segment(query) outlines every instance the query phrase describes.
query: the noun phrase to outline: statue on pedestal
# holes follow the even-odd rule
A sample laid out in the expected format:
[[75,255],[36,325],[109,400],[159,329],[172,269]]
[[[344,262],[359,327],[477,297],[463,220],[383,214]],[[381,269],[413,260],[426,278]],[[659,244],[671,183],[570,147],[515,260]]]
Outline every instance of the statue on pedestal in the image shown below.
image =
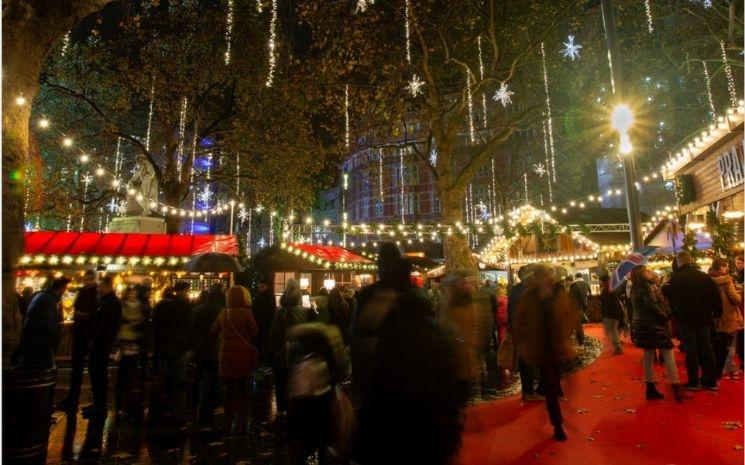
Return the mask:
[[[141,154],[137,157],[137,164],[132,177],[127,184],[127,215],[137,215],[148,216],[151,212],[151,202],[158,202],[158,183],[154,168],[147,158]],[[136,191],[134,195],[128,194],[132,190]]]

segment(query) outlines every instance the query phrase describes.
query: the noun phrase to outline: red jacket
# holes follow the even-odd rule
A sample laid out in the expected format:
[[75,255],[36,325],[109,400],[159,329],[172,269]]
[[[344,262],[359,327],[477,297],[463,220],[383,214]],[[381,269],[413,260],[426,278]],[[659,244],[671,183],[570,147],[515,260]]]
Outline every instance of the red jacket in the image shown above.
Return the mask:
[[258,334],[258,328],[251,311],[251,299],[247,289],[241,286],[234,286],[228,290],[227,295],[226,309],[221,312],[215,323],[215,331],[219,331],[221,335],[221,343],[219,355],[219,375],[223,378],[248,378],[258,366],[259,362],[258,352],[251,344],[251,338]]

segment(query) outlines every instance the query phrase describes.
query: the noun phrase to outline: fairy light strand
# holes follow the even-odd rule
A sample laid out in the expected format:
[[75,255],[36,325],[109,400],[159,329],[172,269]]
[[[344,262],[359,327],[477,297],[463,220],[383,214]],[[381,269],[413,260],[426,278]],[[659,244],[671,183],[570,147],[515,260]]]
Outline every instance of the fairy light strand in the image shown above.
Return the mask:
[[[193,187],[193,182],[195,174],[195,167],[197,144],[197,134],[195,130],[192,139],[192,165],[190,171],[190,182],[192,198],[192,211],[196,210],[197,190]],[[192,235],[194,232],[195,219],[196,218],[192,217],[190,223],[190,231]]]
[[544,85],[546,100],[548,138],[551,162],[551,173],[552,181],[556,183],[555,151],[554,144],[552,118],[548,75],[546,61],[545,47],[543,42],[541,42],[541,51]]
[[188,104],[188,100],[186,97],[182,97],[181,104],[180,116],[179,125],[179,142],[177,158],[177,176],[179,183],[181,180],[181,174],[183,162],[184,142],[185,131],[186,117]]
[[[481,38],[479,35],[477,38],[478,54],[479,62],[480,80],[483,81],[484,79],[484,68],[482,51]],[[482,106],[483,126],[485,129],[488,125],[488,121],[486,102],[486,93],[482,93]]]
[[272,87],[276,65],[276,34],[277,12],[277,0],[272,0],[271,5],[271,15],[268,46],[269,56],[269,65],[268,74],[266,82],[266,87]]
[[229,66],[231,58],[232,36],[233,27],[234,11],[234,0],[227,0],[227,11],[226,15],[225,36],[226,45],[225,58],[225,64]]
[[349,87],[348,83],[345,87],[345,144],[346,148],[350,148],[350,127],[349,104]]
[[475,143],[476,138],[475,135],[475,130],[473,110],[473,102],[471,88],[470,71],[466,68],[466,84],[467,100],[469,116],[469,134],[471,143]]
[[547,176],[547,181],[549,197],[549,202],[552,203],[553,201],[552,184],[550,172],[551,167],[550,166],[550,161],[548,145],[547,129],[546,128],[547,125],[545,119],[542,125],[544,144],[544,149],[546,165],[550,173]]
[[155,87],[154,82],[151,85],[147,125],[146,131],[145,142],[145,147],[148,152],[150,149],[150,144],[152,124],[154,109]]
[[527,205],[529,203],[528,186],[528,182],[527,173],[524,173],[523,176],[524,185],[524,189],[525,201]]
[[406,55],[407,63],[411,64],[411,48],[410,35],[409,12],[409,0],[405,0],[405,35]]
[[727,79],[727,85],[732,108],[738,108],[738,103],[735,82],[733,78],[732,71],[728,59],[725,46],[724,41],[721,40],[719,41],[722,54],[722,58],[725,72]]
[[382,148],[379,149],[378,166],[378,171],[379,171],[378,175],[380,200],[382,205],[384,198],[384,186],[383,179],[384,153]]
[[711,83],[707,65],[705,61],[703,61],[703,70],[705,78],[706,87],[708,102],[711,110],[712,118],[714,118],[716,114],[715,106],[713,100],[711,89]]
[[404,206],[405,189],[404,184],[404,153],[403,148],[399,148],[399,172],[400,194],[400,203],[401,223],[405,225]]
[[651,9],[650,0],[645,0],[644,5],[645,3],[645,10],[647,21],[647,27],[649,34],[653,33],[654,29],[653,24],[653,19]]
[[491,184],[493,195],[492,216],[496,216],[497,197],[496,194],[496,179],[495,160],[493,155],[491,161]]
[[70,43],[70,41],[71,31],[68,31],[64,36],[63,38],[62,45],[60,52],[62,57],[65,57],[69,49]]

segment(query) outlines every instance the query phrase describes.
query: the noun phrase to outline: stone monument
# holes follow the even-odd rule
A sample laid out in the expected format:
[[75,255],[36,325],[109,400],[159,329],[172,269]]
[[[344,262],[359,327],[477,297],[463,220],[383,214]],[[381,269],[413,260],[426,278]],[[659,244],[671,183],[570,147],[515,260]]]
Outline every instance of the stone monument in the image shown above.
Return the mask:
[[109,224],[109,232],[134,233],[165,233],[165,219],[151,216],[152,211],[151,202],[157,203],[158,195],[158,183],[154,168],[144,155],[139,155],[137,161],[138,162],[132,177],[127,184],[127,193],[126,212],[124,216],[114,218]]

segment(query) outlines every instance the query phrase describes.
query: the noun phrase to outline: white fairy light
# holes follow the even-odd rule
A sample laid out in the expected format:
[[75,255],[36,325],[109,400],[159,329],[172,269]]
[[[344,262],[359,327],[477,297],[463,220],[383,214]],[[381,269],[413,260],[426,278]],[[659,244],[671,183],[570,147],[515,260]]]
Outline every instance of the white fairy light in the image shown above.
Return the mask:
[[467,100],[469,116],[469,132],[471,144],[475,142],[475,130],[474,123],[473,106],[473,102],[471,88],[470,71],[466,68],[466,82]]
[[510,90],[508,86],[505,82],[501,82],[499,89],[495,93],[493,97],[493,101],[500,101],[504,108],[508,104],[513,102],[511,98],[514,92]]
[[547,179],[549,198],[549,202],[552,203],[553,199],[551,173],[550,157],[549,153],[548,142],[547,130],[546,129],[547,123],[544,119],[542,126],[543,131],[544,147],[545,158],[547,171],[548,174]]
[[177,158],[177,173],[178,181],[181,182],[181,175],[183,160],[184,141],[186,118],[188,104],[188,100],[186,97],[182,97],[180,114],[179,127],[179,142]]
[[122,160],[121,159],[121,138],[118,136],[116,145],[114,163],[114,177],[118,180],[120,173]]
[[246,234],[246,256],[249,257],[251,256],[251,240],[252,218],[252,214],[253,210],[250,208],[248,208],[248,226]]
[[269,246],[273,245],[274,239],[274,215],[270,213],[269,218],[270,221],[269,226]]
[[61,57],[65,57],[70,45],[70,41],[71,31],[68,31],[64,36],[63,38],[61,50]]
[[524,189],[525,201],[527,205],[529,202],[528,190],[528,186],[527,173],[524,173],[523,176],[524,185]]
[[[194,185],[195,167],[196,156],[197,140],[197,133],[195,129],[192,139],[192,163],[190,171],[190,178],[189,185],[191,190],[192,202],[192,211],[196,211],[196,203],[197,199],[196,192],[193,186]],[[190,231],[192,235],[194,232],[195,219],[192,216],[190,223]]]
[[228,65],[230,64],[231,56],[232,36],[234,11],[234,0],[227,0],[227,11],[226,15],[225,36],[226,45],[225,58],[225,64]]
[[258,13],[262,13],[263,9],[262,0],[256,0],[256,8]]
[[150,144],[151,134],[152,122],[154,111],[154,104],[155,92],[154,81],[151,85],[149,107],[147,124],[145,140],[145,147],[148,152],[150,149]]
[[564,48],[561,52],[564,57],[571,58],[572,61],[580,57],[580,50],[582,46],[574,42],[575,36],[569,34],[567,42],[563,42]]
[[405,195],[404,178],[404,153],[403,148],[399,147],[399,173],[400,195],[400,203],[401,223],[405,225],[404,210],[404,199]]
[[[481,38],[479,35],[477,38],[478,54],[479,62],[480,80],[483,81],[484,79],[484,68],[482,51],[481,42]],[[486,93],[482,93],[482,106],[483,126],[485,129],[488,125],[487,113],[486,102]]]
[[350,127],[349,104],[349,87],[348,83],[345,87],[345,144],[346,148],[350,148]]
[[378,166],[378,175],[379,187],[378,185],[381,204],[383,202],[384,194],[383,172],[383,168],[384,162],[383,164],[384,153],[382,148],[379,149]]
[[492,200],[492,211],[493,215],[496,215],[496,180],[495,159],[493,155],[490,161],[491,161],[491,190],[493,195]]
[[546,99],[548,138],[550,152],[551,162],[550,166],[552,181],[556,182],[555,152],[554,147],[554,143],[551,108],[546,61],[545,48],[543,41],[541,47],[542,65],[543,69],[544,87]]
[[406,87],[407,91],[409,92],[412,97],[416,97],[423,92],[422,88],[424,87],[425,83],[421,80],[417,74],[413,74],[411,79],[408,83]]
[[273,83],[274,75],[276,64],[276,36],[277,10],[277,0],[271,0],[271,15],[269,37],[268,45],[269,57],[269,65],[268,74],[266,82],[266,87],[271,87]]
[[725,73],[727,78],[727,85],[729,93],[732,108],[738,108],[738,102],[735,83],[733,77],[731,68],[729,64],[725,46],[724,41],[721,40],[719,41],[722,54],[722,58],[724,66]]
[[405,0],[405,37],[406,55],[407,63],[411,64],[411,50],[410,35],[409,12],[409,0]]
[[704,74],[705,78],[706,88],[708,101],[711,111],[712,117],[716,116],[716,112],[713,100],[711,89],[710,75],[709,74],[706,62],[702,60]]
[[653,20],[650,3],[650,0],[645,0],[645,9],[647,21],[648,32],[651,33],[654,31],[653,24]]
[[69,232],[71,231],[72,219],[72,208],[73,206],[71,202],[68,207],[69,215],[68,213],[66,224],[66,231]]

